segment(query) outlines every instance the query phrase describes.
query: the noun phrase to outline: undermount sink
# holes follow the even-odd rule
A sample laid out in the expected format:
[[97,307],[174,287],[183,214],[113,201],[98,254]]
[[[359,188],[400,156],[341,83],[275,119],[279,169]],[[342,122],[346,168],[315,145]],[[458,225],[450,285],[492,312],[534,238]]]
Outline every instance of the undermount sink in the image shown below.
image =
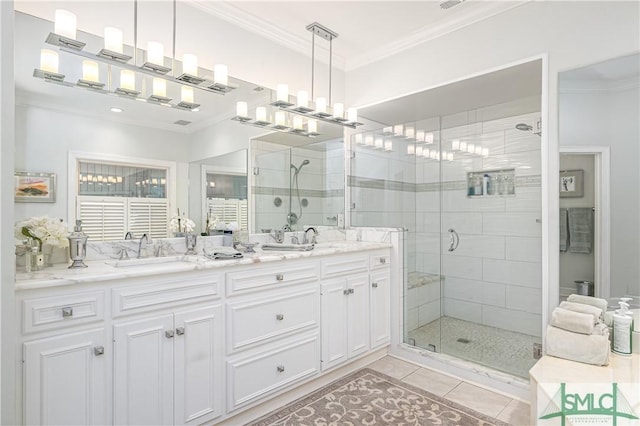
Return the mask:
[[183,263],[193,263],[198,261],[198,257],[191,255],[176,255],[174,256],[156,257],[138,258],[115,260],[104,262],[108,265],[115,267],[128,267],[149,265],[158,264]]
[[263,251],[310,251],[314,249],[314,244],[285,244],[276,243],[272,244],[263,244],[261,247]]

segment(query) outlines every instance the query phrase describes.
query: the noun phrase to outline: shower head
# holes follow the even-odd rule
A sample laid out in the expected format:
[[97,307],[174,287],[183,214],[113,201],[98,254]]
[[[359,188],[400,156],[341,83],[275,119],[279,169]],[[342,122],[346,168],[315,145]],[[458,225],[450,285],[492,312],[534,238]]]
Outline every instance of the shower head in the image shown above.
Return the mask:
[[301,165],[297,167],[293,164],[290,164],[290,168],[294,169],[296,175],[300,172],[303,166],[310,164],[310,160],[306,159],[300,164]]
[[525,123],[519,123],[517,124],[516,124],[515,128],[522,131],[532,131],[533,129],[533,127],[532,126]]

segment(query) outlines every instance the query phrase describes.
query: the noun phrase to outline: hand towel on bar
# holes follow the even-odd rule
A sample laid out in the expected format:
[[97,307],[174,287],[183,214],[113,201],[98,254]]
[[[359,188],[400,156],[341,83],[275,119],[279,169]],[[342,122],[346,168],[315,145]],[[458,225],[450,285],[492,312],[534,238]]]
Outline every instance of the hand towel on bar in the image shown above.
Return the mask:
[[560,212],[559,223],[559,235],[560,243],[559,248],[560,252],[566,252],[568,244],[568,210],[565,208],[561,208],[559,214]]
[[546,332],[546,352],[548,355],[588,364],[599,365],[607,365],[609,360],[610,344],[608,337],[603,335],[587,335],[575,333],[548,325]]
[[559,306],[560,308],[580,313],[592,315],[594,323],[600,322],[603,318],[603,313],[601,309],[597,307],[590,305],[580,303],[563,301]]
[[587,296],[576,294],[572,294],[568,296],[567,301],[570,302],[585,304],[594,306],[600,308],[603,312],[603,316],[605,311],[606,312],[608,304],[606,299],[598,298],[591,296]]
[[568,215],[569,245],[569,251],[573,253],[591,253],[592,249],[593,229],[593,208],[568,208]]
[[594,330],[594,326],[596,322],[593,315],[584,313],[577,312],[558,307],[553,310],[550,325],[572,332],[583,334],[592,334]]

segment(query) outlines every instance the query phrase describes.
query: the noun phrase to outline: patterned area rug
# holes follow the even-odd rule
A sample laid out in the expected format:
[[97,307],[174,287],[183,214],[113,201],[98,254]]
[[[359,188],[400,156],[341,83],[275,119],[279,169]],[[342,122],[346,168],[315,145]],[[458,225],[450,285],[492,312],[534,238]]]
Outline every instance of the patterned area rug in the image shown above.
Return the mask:
[[293,426],[350,425],[415,425],[508,426],[508,424],[489,417],[368,368],[364,368],[332,383],[317,391],[298,400],[251,423],[250,426],[280,426],[289,425]]

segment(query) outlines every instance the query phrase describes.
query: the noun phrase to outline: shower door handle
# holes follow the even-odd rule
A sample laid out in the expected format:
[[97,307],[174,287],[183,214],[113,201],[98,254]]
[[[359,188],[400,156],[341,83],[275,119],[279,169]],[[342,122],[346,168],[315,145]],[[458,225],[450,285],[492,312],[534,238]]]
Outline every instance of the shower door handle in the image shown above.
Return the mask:
[[448,249],[449,252],[452,252],[456,250],[459,244],[459,236],[455,229],[451,228],[447,230],[450,234],[450,246]]

